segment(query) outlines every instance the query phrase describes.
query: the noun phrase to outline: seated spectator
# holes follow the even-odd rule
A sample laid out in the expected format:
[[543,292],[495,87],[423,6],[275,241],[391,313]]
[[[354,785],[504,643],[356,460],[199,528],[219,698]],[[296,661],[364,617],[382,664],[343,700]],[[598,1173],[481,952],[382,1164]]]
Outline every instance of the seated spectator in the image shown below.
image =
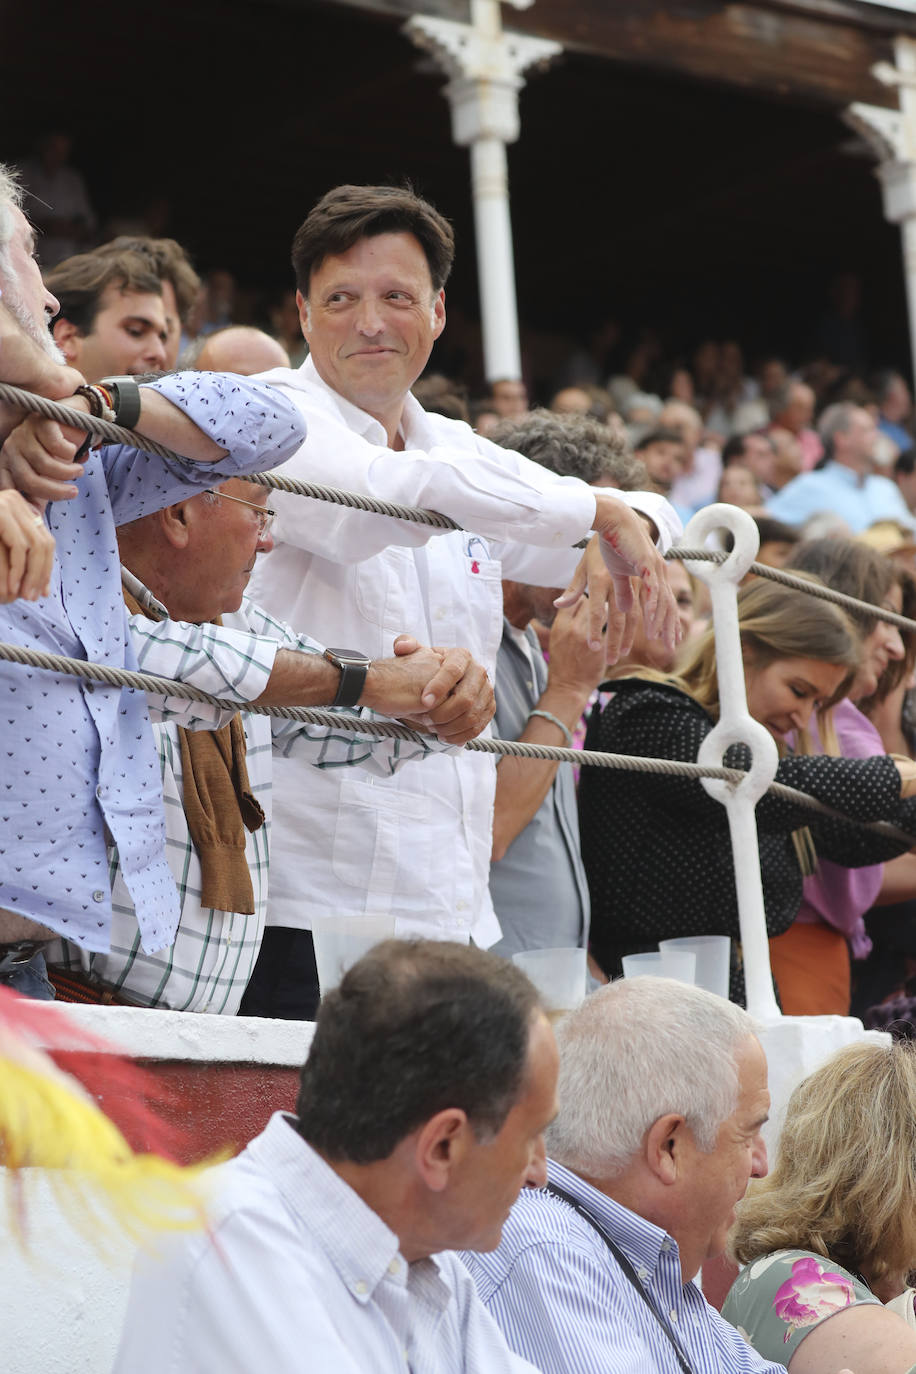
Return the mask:
[[339,987],[323,997],[294,1116],[278,1113],[240,1156],[214,1171],[209,1229],[169,1240],[137,1261],[115,1374],[162,1374],[165,1369],[269,1374],[393,1374],[408,1370],[466,1374],[531,1374],[533,1367],[511,1353],[496,1324],[480,1303],[469,1274],[448,1249],[490,1250],[497,1245],[509,1210],[523,1185],[541,1186],[546,1180],[543,1131],[554,1114],[558,1054],[532,984],[511,963],[475,948],[447,943],[390,941],[377,946],[345,974]]
[[288,356],[280,343],[264,332],[250,326],[228,326],[195,341],[184,360],[184,365],[202,371],[232,372],[239,375],[250,376],[274,367],[286,367],[290,365]]
[[92,252],[68,258],[46,276],[45,283],[61,306],[52,326],[52,335],[67,362],[92,382],[119,375],[142,375],[166,370],[168,329],[160,279],[146,256],[127,250],[120,252]]
[[634,444],[634,453],[645,465],[650,481],[650,489],[668,497],[677,479],[689,469],[690,453],[679,431],[666,428],[657,428],[649,431]]
[[770,427],[785,429],[794,435],[798,442],[802,453],[803,470],[808,471],[815,467],[824,452],[824,433],[819,433],[812,427],[815,411],[815,394],[812,388],[802,381],[790,379],[771,396],[769,405]]
[[[579,788],[581,848],[591,890],[591,952],[609,977],[619,973],[621,955],[654,949],[662,938],[700,934],[728,934],[737,959],[739,932],[732,852],[725,809],[695,779],[584,769]],[[749,712],[781,743],[794,731],[797,753],[781,759],[776,777],[859,819],[894,819],[909,832],[916,833],[916,800],[901,801],[901,779],[916,792],[916,767],[887,758],[851,759],[805,756],[805,730],[815,708],[843,698],[859,663],[859,638],[846,616],[835,606],[759,578],[739,591],[738,602]],[[588,747],[627,754],[695,761],[701,743],[718,717],[718,689],[713,631],[685,645],[673,676],[646,671],[614,684],[614,695],[588,733]],[[767,793],[756,806],[768,931],[775,936],[789,927],[801,903],[803,874],[811,869],[811,844],[819,856],[849,867],[878,863],[902,853],[904,845],[829,819]],[[726,766],[748,767],[747,747],[735,746],[726,752]],[[734,965],[731,996],[743,1000],[742,981]]]
[[426,373],[413,385],[413,394],[425,410],[453,419],[469,423],[469,414],[466,387],[460,382],[454,381],[440,374],[432,374]]
[[723,1305],[722,1315],[739,1327],[763,1359],[785,1360],[790,1374],[815,1374],[849,1364],[857,1374],[905,1374],[916,1362],[916,1321],[907,1276],[916,1266],[916,1054],[913,1044],[857,1044],[845,1047],[795,1089],[788,1104],[773,1170],[765,1180],[752,1184],[729,1238],[729,1252],[744,1266]]
[[591,398],[586,387],[578,385],[564,388],[557,392],[550,401],[548,409],[558,414],[588,414],[591,403]]
[[[165,800],[166,851],[182,907],[175,941],[157,953],[146,953],[116,847],[108,854],[114,909],[109,953],[90,953],[66,942],[47,951],[51,980],[62,1000],[108,1000],[187,1011],[236,1014],[262,943],[267,905],[273,757],[303,756],[320,768],[355,766],[382,777],[431,752],[428,745],[320,727],[285,718],[217,711],[205,704],[153,697],[151,704]],[[271,618],[244,594],[255,555],[272,549],[267,488],[234,480],[119,528],[121,562],[157,600],[152,604],[125,588],[133,644],[143,671],[168,678],[178,675],[222,699],[278,706],[330,706],[343,683],[341,667],[322,655],[322,646]],[[469,666],[465,650],[436,654],[401,636],[393,658],[376,660],[364,673],[357,703],[390,714],[436,720],[420,703],[435,678],[443,701]],[[483,668],[476,668],[473,731],[478,734],[492,716],[492,693]],[[457,742],[451,722],[441,728]],[[156,602],[172,619],[156,614]]]
[[732,462],[723,471],[719,484],[717,500],[734,505],[749,511],[759,511],[762,507],[762,499],[759,484],[750,468],[739,462]]
[[490,400],[493,409],[504,419],[520,419],[527,413],[529,406],[528,390],[524,380],[505,378],[493,381],[490,386]]
[[659,426],[679,432],[688,450],[688,467],[675,481],[672,490],[672,502],[685,519],[714,500],[722,468],[721,454],[718,447],[704,441],[703,421],[698,411],[682,402],[671,400],[666,403],[658,419]]
[[[814,873],[805,876],[802,902],[791,928],[771,941],[771,964],[780,989],[783,1010],[788,1014],[850,1014],[850,958],[863,959],[871,949],[862,918],[882,892],[885,867],[880,864],[851,868],[822,856]],[[861,642],[860,661],[848,693],[825,718],[812,724],[810,732],[815,749],[849,758],[866,758],[886,754],[880,735],[866,713],[910,674],[916,654],[916,634],[901,631],[888,621],[862,615],[853,621]],[[916,612],[916,585],[908,574],[884,557],[855,540],[827,539],[805,542],[798,547],[786,569],[814,575],[839,592],[910,617]],[[891,863],[909,867],[911,857],[905,854]]]
[[794,528],[763,514],[755,514],[753,518],[758,529],[760,544],[755,561],[771,567],[783,568],[791,557],[799,542],[798,532]]
[[801,447],[796,436],[786,429],[774,425],[766,432],[774,449],[774,459],[771,484],[774,492],[778,492],[803,471],[803,457]]
[[899,454],[907,454],[915,447],[912,429],[913,404],[909,385],[900,373],[890,368],[875,375],[872,381],[872,389],[876,397],[879,409],[878,426],[881,432],[889,437],[896,446]]
[[763,498],[768,499],[776,490],[774,478],[775,449],[771,438],[768,434],[756,432],[736,434],[729,438],[722,449],[723,473],[731,463],[737,462],[750,469],[758,483]]
[[462,1254],[482,1299],[514,1350],[546,1374],[679,1374],[782,1374],[782,1365],[762,1361],[706,1301],[693,1279],[703,1261],[723,1252],[729,1227],[750,1178],[767,1174],[766,1150],[760,1133],[770,1111],[766,1060],[747,1013],[701,989],[647,976],[619,981],[592,994],[556,1027],[560,1050],[559,1113],[547,1130],[547,1187],[523,1192],[510,1213],[499,1246],[491,1254]]
[[864,409],[847,402],[841,402],[827,408],[819,420],[826,461],[818,470],[803,473],[784,486],[768,503],[768,510],[775,518],[799,525],[820,511],[829,511],[843,519],[856,534],[878,519],[897,518],[908,527],[915,524],[895,482],[872,472],[872,456],[877,431],[871,415]]

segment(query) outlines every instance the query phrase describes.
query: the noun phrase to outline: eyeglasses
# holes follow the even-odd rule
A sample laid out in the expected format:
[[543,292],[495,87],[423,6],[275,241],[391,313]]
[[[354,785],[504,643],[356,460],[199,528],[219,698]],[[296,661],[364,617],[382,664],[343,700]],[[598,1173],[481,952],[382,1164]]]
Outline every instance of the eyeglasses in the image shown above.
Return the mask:
[[234,497],[226,493],[212,489],[207,489],[208,493],[213,495],[220,499],[227,499],[246,506],[255,511],[258,519],[258,534],[260,539],[265,538],[271,529],[276,519],[277,511],[243,499]]

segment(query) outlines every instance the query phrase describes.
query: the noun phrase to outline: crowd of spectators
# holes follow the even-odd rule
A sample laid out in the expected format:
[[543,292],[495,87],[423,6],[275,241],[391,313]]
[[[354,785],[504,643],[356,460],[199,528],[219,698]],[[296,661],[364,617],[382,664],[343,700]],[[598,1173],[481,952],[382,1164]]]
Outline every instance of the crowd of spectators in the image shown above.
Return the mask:
[[[874,614],[854,614],[752,575],[738,596],[748,711],[777,739],[780,777],[859,821],[892,820],[880,837],[769,796],[758,809],[763,879],[778,995],[798,1014],[879,1005],[907,991],[916,884],[916,753],[911,690],[916,634],[881,617],[916,610],[916,502],[911,392],[899,371],[870,376],[764,358],[752,378],[734,341],[704,342],[686,362],[638,349],[622,371],[603,377],[597,353],[571,359],[552,395],[533,399],[522,377],[495,379],[483,396],[426,367],[442,330],[454,243],[450,224],[410,189],[338,186],[311,208],[293,241],[294,288],[259,329],[238,320],[232,274],[213,270],[202,283],[176,241],[128,229],[102,243],[62,141],[50,139],[28,176],[51,208],[44,229],[57,259],[40,277],[17,174],[0,167],[0,377],[138,431],[181,456],[164,459],[4,405],[0,412],[0,640],[195,684],[220,704],[133,693],[0,660],[5,766],[0,781],[0,982],[31,997],[318,1020],[294,1117],[280,1116],[219,1174],[210,1227],[138,1263],[117,1369],[299,1369],[429,1371],[687,1370],[779,1374],[853,1363],[857,1374],[910,1374],[916,1359],[908,1226],[876,1226],[860,1244],[852,1189],[836,1199],[849,1224],[787,1226],[817,1151],[803,1129],[832,1111],[834,1143],[861,1127],[860,1157],[882,1145],[836,1084],[856,1094],[855,1055],[799,1091],[774,1185],[754,1187],[731,1244],[746,1267],[730,1300],[739,1331],[705,1302],[692,1276],[722,1252],[749,1181],[766,1175],[767,1064],[744,1001],[732,853],[723,809],[693,781],[460,751],[495,723],[502,738],[692,760],[720,713],[713,631],[699,585],[668,554],[690,516],[719,500],[756,520],[761,559],[870,602]],[[616,980],[622,957],[676,933],[732,937],[731,1000],[657,979]],[[593,992],[552,1031],[535,988],[508,956],[560,946],[589,951]],[[395,931],[321,996],[312,924],[328,916],[389,915]],[[451,516],[453,530],[326,504],[244,480],[281,464],[285,475]],[[911,1054],[868,1047],[896,1150],[911,1162]],[[360,711],[356,730],[246,711],[250,705]],[[409,740],[363,728],[374,715],[415,725]],[[892,1195],[902,1210],[913,1202],[908,1173]]]

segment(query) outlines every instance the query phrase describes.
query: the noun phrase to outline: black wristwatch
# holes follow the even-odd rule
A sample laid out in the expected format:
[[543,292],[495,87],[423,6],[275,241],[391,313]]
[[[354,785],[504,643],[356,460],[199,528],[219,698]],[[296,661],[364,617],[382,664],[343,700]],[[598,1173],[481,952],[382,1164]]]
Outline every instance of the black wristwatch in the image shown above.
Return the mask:
[[140,417],[141,403],[139,387],[134,377],[126,375],[103,379],[100,384],[111,394],[116,423],[126,428],[134,429]]
[[324,657],[340,670],[341,675],[337,693],[332,703],[333,707],[351,707],[356,706],[363,691],[371,660],[361,652],[356,650],[327,647],[324,651]]

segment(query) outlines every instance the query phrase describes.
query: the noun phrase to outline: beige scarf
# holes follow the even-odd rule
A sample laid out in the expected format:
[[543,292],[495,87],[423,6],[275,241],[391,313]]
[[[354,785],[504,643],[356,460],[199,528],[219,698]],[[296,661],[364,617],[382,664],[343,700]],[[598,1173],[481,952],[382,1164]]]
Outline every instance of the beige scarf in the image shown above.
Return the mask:
[[[246,741],[239,714],[219,730],[178,729],[183,773],[183,804],[191,839],[201,864],[201,906],[249,915],[255,913],[253,888],[245,850],[245,829],[253,833],[265,823],[264,812],[250,789],[246,763]],[[153,618],[148,610],[124,588],[124,599],[130,613]],[[212,623],[221,624],[219,616]]]

